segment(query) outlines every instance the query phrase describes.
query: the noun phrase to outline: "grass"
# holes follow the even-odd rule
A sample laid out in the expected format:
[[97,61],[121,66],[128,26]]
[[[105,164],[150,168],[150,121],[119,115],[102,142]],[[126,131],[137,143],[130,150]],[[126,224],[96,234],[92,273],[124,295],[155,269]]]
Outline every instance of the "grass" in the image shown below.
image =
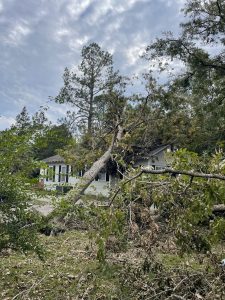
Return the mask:
[[[129,265],[141,266],[142,253],[139,248],[134,248],[131,242],[125,253],[110,253],[106,264],[102,265],[96,260],[96,256],[88,237],[88,232],[82,231],[68,231],[56,237],[41,235],[40,238],[46,252],[45,261],[42,261],[33,254],[26,255],[12,251],[0,255],[0,270],[1,274],[0,287],[0,300],[12,300],[16,299],[20,300],[29,299],[36,300],[43,299],[50,300],[57,299],[62,300],[66,299],[77,300],[81,299],[92,300],[108,300],[117,299],[126,300],[135,299],[135,286],[132,280],[134,275],[132,267],[129,272]],[[178,268],[185,270],[201,271],[205,268],[204,264],[200,263],[195,255],[185,255],[182,257],[172,253],[161,253],[159,249],[156,254],[155,258],[160,263],[168,270]],[[156,280],[156,275],[152,269],[146,275],[146,285]],[[136,276],[136,284],[142,284],[139,275]]]
[[193,253],[188,255],[188,254],[181,256],[183,257],[174,254],[160,253],[159,252],[156,256],[159,262],[161,262],[163,266],[167,268],[167,269],[179,267],[187,269],[191,269],[193,270],[200,271],[204,269],[205,265],[206,264],[200,263],[199,262],[197,256],[195,257]]
[[98,262],[90,249],[90,244],[86,232],[71,231],[56,237],[50,237],[42,236],[41,238],[46,250],[46,261],[39,260],[35,255],[26,255],[16,252],[12,252],[1,256],[0,261],[0,270],[1,274],[0,287],[0,299],[8,300],[15,299],[82,299],[87,293],[93,297],[92,299],[101,299],[105,294],[110,296],[103,299],[112,299],[115,297],[122,299],[121,291],[118,289],[119,285],[119,279],[117,275],[120,267],[115,265],[105,265],[103,268]]

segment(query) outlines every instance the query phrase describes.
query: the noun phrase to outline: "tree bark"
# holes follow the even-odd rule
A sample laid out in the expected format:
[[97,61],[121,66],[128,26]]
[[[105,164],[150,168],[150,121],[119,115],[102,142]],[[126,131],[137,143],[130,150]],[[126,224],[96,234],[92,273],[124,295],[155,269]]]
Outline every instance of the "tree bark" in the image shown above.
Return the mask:
[[95,178],[101,170],[105,167],[106,167],[107,162],[110,160],[112,152],[117,144],[122,139],[124,130],[122,126],[118,125],[116,129],[116,131],[112,139],[112,140],[111,144],[103,155],[95,162],[93,164],[89,170],[85,172],[84,176],[83,176],[75,189],[70,191],[67,196],[66,198],[71,201],[76,203],[84,193],[85,191]]

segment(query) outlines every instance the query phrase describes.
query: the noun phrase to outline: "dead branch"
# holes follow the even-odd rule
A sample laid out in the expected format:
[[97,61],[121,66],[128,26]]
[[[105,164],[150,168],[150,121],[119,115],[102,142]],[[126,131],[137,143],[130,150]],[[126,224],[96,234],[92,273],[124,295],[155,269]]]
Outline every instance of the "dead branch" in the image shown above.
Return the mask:
[[225,176],[223,175],[211,173],[202,173],[193,171],[177,170],[171,168],[167,168],[160,170],[153,170],[145,168],[142,168],[141,172],[136,177],[140,176],[145,173],[146,174],[154,174],[159,175],[163,174],[182,175],[186,175],[191,177],[195,177],[208,179],[212,179],[225,180]]

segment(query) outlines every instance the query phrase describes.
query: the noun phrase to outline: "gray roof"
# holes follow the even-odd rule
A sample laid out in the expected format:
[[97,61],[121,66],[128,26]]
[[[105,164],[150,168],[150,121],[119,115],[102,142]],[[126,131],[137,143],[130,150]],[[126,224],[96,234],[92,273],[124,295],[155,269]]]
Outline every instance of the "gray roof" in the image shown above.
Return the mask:
[[[145,154],[140,154],[136,156],[136,159],[140,158],[144,159],[148,159],[155,156],[159,153],[167,149],[167,148],[171,148],[171,145],[163,145],[163,146],[156,148],[155,149],[150,151],[146,151]],[[58,155],[55,155],[48,158],[42,160],[43,162],[50,163],[64,163],[65,161],[65,160],[62,156]]]
[[169,148],[171,148],[171,146],[169,145],[165,145],[160,147],[159,147],[149,152],[148,155],[149,157],[154,156],[163,151]]
[[137,157],[137,158],[148,159],[155,156],[161,152],[169,148],[171,149],[171,145],[163,145],[163,146],[156,148],[150,151],[145,151],[145,154],[139,154]]
[[50,163],[60,163],[65,162],[64,158],[59,155],[56,155],[49,157],[45,159],[43,159],[43,162]]

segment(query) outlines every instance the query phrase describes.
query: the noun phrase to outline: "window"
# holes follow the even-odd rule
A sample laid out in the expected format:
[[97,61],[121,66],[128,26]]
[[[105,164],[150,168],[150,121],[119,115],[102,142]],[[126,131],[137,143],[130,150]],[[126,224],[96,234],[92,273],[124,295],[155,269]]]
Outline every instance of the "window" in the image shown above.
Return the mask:
[[109,181],[110,177],[109,179],[109,173],[107,171],[106,176],[106,181]]
[[46,181],[49,181],[47,180],[51,181],[55,181],[55,166],[49,166],[49,168],[47,170],[47,176]]
[[164,168],[161,166],[157,166],[156,165],[155,170],[162,170]]
[[65,182],[66,180],[66,174],[67,170],[66,166],[62,166],[61,169],[61,173],[60,180],[61,182]]
[[78,173],[79,178],[80,177],[84,177],[83,176],[85,172],[85,170],[80,170]]
[[101,172],[98,174],[99,180],[100,181],[105,181],[106,179],[106,173],[105,172]]

